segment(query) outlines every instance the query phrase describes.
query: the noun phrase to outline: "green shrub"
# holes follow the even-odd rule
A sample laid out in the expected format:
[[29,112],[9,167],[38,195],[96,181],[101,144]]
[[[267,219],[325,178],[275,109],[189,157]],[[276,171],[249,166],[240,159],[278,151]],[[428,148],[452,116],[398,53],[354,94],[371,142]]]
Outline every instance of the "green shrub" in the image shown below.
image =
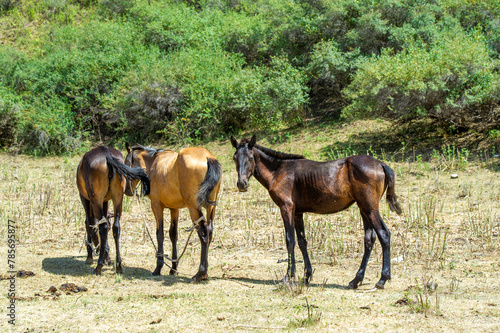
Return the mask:
[[129,10],[133,7],[133,0],[99,0],[99,7],[106,13],[112,17],[115,15],[123,15],[127,14]]
[[273,58],[271,67],[248,67],[241,56],[222,51],[203,49],[183,49],[178,52],[171,52],[159,65],[158,69],[150,72],[143,71],[138,76],[131,72],[120,86],[116,104],[122,123],[122,131],[129,136],[140,140],[157,138],[160,132],[168,141],[181,142],[213,137],[247,128],[253,128],[261,126],[279,127],[284,123],[296,123],[302,121],[302,108],[307,99],[307,90],[303,76],[283,58]]
[[68,105],[55,97],[46,100],[40,99],[36,99],[22,110],[19,122],[19,135],[18,139],[21,145],[28,149],[30,153],[38,152],[42,154],[56,154],[74,151],[80,148],[82,143],[81,139],[82,135],[78,132]]
[[488,108],[480,107],[499,101],[500,76],[495,71],[499,63],[491,58],[484,38],[478,30],[468,34],[458,27],[454,30],[442,32],[441,38],[428,48],[416,42],[395,55],[390,49],[384,51],[381,56],[368,59],[362,63],[353,81],[345,92],[352,102],[344,111],[344,115],[382,115],[402,120],[408,120],[420,117],[431,117],[449,126],[468,127],[474,122],[486,119],[492,115],[484,114]]
[[15,96],[11,93],[0,88],[0,148],[6,148],[15,143],[18,127],[20,108],[19,103],[16,103]]

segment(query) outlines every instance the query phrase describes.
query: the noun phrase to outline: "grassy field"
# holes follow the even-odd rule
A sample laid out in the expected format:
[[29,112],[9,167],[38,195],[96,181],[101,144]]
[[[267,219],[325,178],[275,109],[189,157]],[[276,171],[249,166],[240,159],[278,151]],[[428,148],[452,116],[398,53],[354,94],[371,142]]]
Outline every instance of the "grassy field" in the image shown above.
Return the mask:
[[[500,159],[492,147],[473,154],[466,148],[435,142],[435,149],[423,142],[421,151],[407,147],[410,137],[390,144],[373,134],[378,131],[393,132],[384,122],[371,121],[333,128],[318,126],[274,136],[262,136],[261,144],[281,151],[300,153],[318,161],[354,153],[369,153],[387,162],[396,171],[396,191],[403,209],[401,217],[391,212],[383,199],[381,213],[392,235],[392,280],[387,283],[385,290],[373,290],[381,271],[381,247],[376,242],[363,284],[358,291],[344,289],[359,267],[363,251],[363,235],[361,218],[356,206],[335,215],[306,215],[306,232],[314,273],[310,287],[303,286],[298,279],[287,284],[280,283],[286,269],[286,252],[283,226],[278,210],[263,187],[251,178],[249,192],[239,193],[236,189],[236,174],[232,160],[233,150],[229,141],[212,142],[206,146],[219,158],[223,166],[223,184],[217,208],[213,240],[209,254],[209,281],[192,285],[189,278],[197,272],[201,247],[197,238],[192,238],[180,263],[178,276],[150,276],[155,266],[154,249],[145,231],[144,222],[154,236],[155,223],[147,198],[140,202],[135,198],[126,198],[122,223],[121,248],[125,273],[121,276],[115,275],[113,266],[105,266],[101,277],[91,275],[92,267],[85,265],[84,230],[84,215],[75,182],[76,166],[81,156],[37,158],[19,155],[0,154],[0,176],[1,252],[4,257],[0,272],[5,279],[7,272],[7,219],[16,221],[18,242],[16,248],[15,269],[30,271],[36,275],[16,278],[16,332],[73,331],[143,332],[240,331],[280,331],[284,330],[333,331],[467,331],[496,332],[500,330],[500,183],[499,179]],[[9,279],[0,281],[1,298],[0,330],[12,329],[7,314]],[[183,247],[189,234],[183,230],[191,225],[186,211],[182,211],[180,219],[179,248]],[[66,291],[62,286],[71,283],[88,290],[78,292]],[[299,279],[303,269],[300,252],[297,247]],[[111,257],[114,258],[114,243],[110,232]],[[170,252],[169,240],[165,241],[166,254]],[[169,274],[166,266],[161,273]]]

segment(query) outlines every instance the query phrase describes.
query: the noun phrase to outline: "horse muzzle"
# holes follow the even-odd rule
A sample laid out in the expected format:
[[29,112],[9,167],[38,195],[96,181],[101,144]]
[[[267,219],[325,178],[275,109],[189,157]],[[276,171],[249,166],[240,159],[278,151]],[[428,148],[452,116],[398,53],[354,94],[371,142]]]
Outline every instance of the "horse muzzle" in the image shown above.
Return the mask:
[[237,183],[237,187],[240,192],[244,192],[248,191],[248,181],[238,181]]

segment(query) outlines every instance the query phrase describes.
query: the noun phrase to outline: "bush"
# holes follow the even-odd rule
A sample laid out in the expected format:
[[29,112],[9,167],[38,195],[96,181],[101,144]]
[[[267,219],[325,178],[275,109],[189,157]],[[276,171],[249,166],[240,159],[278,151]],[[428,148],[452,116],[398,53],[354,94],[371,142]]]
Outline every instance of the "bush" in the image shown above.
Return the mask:
[[146,71],[131,72],[120,86],[116,101],[123,132],[137,140],[154,139],[161,133],[169,142],[182,142],[215,137],[246,128],[253,128],[261,126],[279,127],[284,123],[295,123],[302,121],[301,114],[303,104],[307,101],[307,90],[303,76],[283,58],[274,58],[270,68],[258,67],[247,67],[241,56],[220,51],[202,48],[200,49],[185,49],[171,53],[157,65],[156,70]]
[[[149,49],[136,43],[137,37],[135,29],[130,25],[123,24],[90,22],[79,27],[68,26],[54,29],[50,33],[42,48],[42,52],[46,56],[29,59],[17,51],[9,50],[0,53],[0,79],[4,86],[11,87],[25,102],[24,116],[29,121],[21,122],[20,139],[31,148],[37,146],[48,152],[58,152],[73,148],[76,142],[72,139],[80,136],[77,130],[92,130],[101,137],[115,131],[106,126],[115,88],[125,74],[135,67],[140,60],[150,53]],[[160,55],[153,51],[153,57]]]
[[[170,73],[185,97],[185,106],[177,118],[170,133],[179,133],[180,129],[184,128],[184,133],[193,138],[207,138],[233,131],[260,126],[277,126],[282,122],[292,122],[297,121],[295,116],[306,99],[304,81],[299,71],[293,68],[285,59],[279,58],[273,59],[271,68],[257,67],[244,67],[245,63],[240,56],[219,51],[203,50],[186,50],[169,58]],[[181,64],[189,64],[189,66],[182,68]]]
[[46,100],[36,99],[22,110],[19,122],[19,135],[18,139],[21,145],[28,149],[29,153],[38,152],[44,154],[56,154],[74,151],[80,148],[82,143],[82,135],[78,133],[76,124],[75,124],[70,110],[67,105],[56,98],[51,98]]
[[385,49],[381,56],[368,59],[362,63],[353,81],[345,91],[352,104],[343,110],[345,115],[374,116],[386,116],[404,121],[422,117],[430,117],[448,126],[467,127],[478,121],[491,121],[492,114],[488,114],[492,108],[484,107],[499,102],[500,77],[496,71],[499,62],[490,58],[486,42],[478,30],[468,34],[459,27],[454,30],[442,32],[441,38],[430,48],[416,42],[397,54]]
[[341,92],[350,82],[350,77],[354,72],[353,63],[352,59],[358,57],[358,52],[344,53],[341,51],[337,43],[332,40],[316,44],[310,57],[310,61],[305,70],[311,89],[311,110],[314,115],[325,115],[336,118],[340,115],[341,109],[347,104],[344,96]]
[[19,105],[13,101],[15,97],[7,92],[0,89],[0,148],[6,148],[15,143],[18,128],[18,124],[20,109]]

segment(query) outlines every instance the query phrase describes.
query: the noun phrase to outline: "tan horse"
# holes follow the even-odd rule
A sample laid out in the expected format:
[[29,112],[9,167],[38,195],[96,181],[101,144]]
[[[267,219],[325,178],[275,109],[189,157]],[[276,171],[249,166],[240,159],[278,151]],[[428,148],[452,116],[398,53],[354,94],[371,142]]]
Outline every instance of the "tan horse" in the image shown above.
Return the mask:
[[[128,154],[124,163],[130,166],[139,166],[146,170],[151,182],[151,190],[149,196],[157,225],[156,233],[158,243],[157,266],[152,275],[159,275],[164,264],[163,250],[164,234],[164,223],[163,212],[164,208],[170,209],[171,219],[169,234],[172,244],[172,256],[173,264],[169,274],[175,274],[177,270],[177,246],[179,209],[187,207],[191,218],[196,227],[202,246],[199,270],[193,278],[194,283],[207,279],[208,257],[208,250],[212,237],[215,206],[221,182],[222,169],[214,155],[204,148],[195,147],[182,149],[179,153],[169,150],[162,150],[136,145],[132,147],[126,144]],[[206,210],[206,220],[201,210],[203,206]]]
[[107,243],[107,235],[109,227],[108,214],[108,201],[112,199],[114,207],[114,215],[113,232],[116,248],[116,273],[122,273],[121,258],[119,248],[120,227],[119,223],[122,209],[123,194],[133,195],[129,181],[134,180],[142,182],[142,194],[146,196],[149,192],[149,180],[145,172],[140,168],[131,168],[123,164],[123,157],[120,151],[110,147],[100,146],[92,149],[84,155],[77,168],[77,186],[80,194],[80,198],[86,212],[87,248],[88,255],[86,261],[89,265],[93,263],[91,241],[92,241],[100,253],[97,266],[94,271],[96,275],[100,274],[105,260],[109,260],[109,249]]

